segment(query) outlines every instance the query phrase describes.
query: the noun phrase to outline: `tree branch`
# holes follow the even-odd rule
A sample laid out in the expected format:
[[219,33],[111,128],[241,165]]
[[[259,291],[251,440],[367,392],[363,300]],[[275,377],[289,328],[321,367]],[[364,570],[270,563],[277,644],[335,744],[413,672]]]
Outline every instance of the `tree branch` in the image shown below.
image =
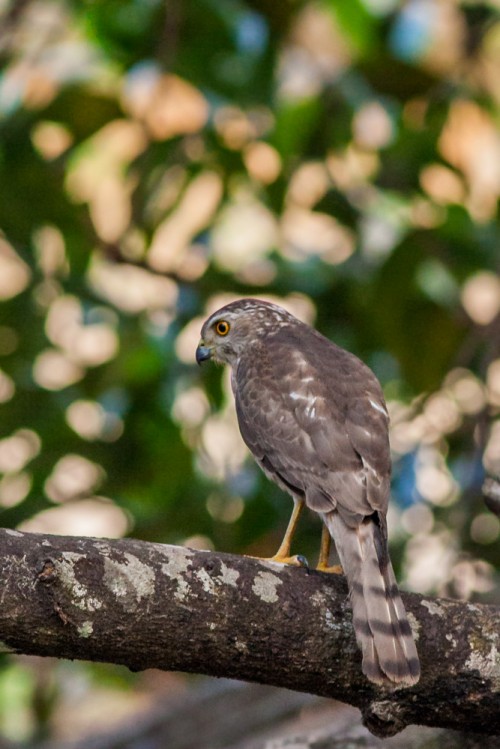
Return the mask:
[[500,611],[492,607],[408,594],[402,595],[416,636],[422,664],[422,679],[414,688],[390,691],[375,687],[363,677],[351,622],[345,580],[339,576],[285,566],[254,559],[129,540],[108,540],[28,534],[0,529],[0,577],[2,584],[0,615],[0,639],[13,652],[118,663],[137,671],[149,668],[186,671],[259,682],[338,699],[361,708],[366,725],[377,735],[392,735],[412,723],[492,734],[500,734]]

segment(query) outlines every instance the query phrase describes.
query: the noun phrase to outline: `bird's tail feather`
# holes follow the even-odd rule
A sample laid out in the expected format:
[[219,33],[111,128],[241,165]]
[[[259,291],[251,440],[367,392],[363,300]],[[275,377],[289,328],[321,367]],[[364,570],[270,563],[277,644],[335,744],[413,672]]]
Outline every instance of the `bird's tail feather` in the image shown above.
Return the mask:
[[420,674],[418,655],[404,606],[402,602],[386,547],[386,541],[379,526],[373,518],[368,518],[356,528],[347,525],[337,511],[324,514],[324,520],[335,542],[339,557],[348,582],[353,613],[353,621],[356,637],[363,656],[362,668],[367,678],[376,683],[413,685],[418,681]]

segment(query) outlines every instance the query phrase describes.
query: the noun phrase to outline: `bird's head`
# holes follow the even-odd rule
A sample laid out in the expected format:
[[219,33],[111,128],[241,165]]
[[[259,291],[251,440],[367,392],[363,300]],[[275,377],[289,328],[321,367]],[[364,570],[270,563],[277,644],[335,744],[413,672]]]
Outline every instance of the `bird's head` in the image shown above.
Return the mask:
[[201,339],[196,350],[196,360],[200,365],[204,360],[212,359],[218,363],[234,365],[241,354],[251,344],[264,336],[273,334],[286,325],[290,325],[293,321],[298,322],[287,311],[276,305],[261,300],[248,298],[233,302],[223,307],[211,315],[202,326]]

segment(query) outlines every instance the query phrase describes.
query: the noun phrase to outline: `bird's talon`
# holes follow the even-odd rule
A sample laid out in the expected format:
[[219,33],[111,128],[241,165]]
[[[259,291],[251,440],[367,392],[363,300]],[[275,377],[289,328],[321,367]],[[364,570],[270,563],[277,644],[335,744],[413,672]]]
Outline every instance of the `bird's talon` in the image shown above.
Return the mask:
[[302,555],[286,556],[276,555],[265,560],[268,561],[277,562],[281,564],[286,564],[294,566],[298,566],[308,568],[308,562],[306,558]]
[[309,567],[308,559],[304,556],[299,554],[300,555],[295,555],[295,558],[300,566],[307,568]]

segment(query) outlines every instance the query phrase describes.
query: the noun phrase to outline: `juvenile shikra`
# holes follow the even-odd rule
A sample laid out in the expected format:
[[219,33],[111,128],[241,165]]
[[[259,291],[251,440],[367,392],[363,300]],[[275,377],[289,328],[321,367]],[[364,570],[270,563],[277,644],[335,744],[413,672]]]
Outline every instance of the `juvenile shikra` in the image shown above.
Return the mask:
[[231,381],[241,435],[266,475],[293,497],[294,509],[284,539],[274,559],[285,562],[294,560],[290,555],[291,542],[301,510],[306,506],[319,514],[324,523],[319,566],[327,569],[330,542],[333,538],[349,587],[355,633],[362,655],[362,669],[367,678],[378,684],[411,686],[418,681],[420,673],[419,661],[411,629],[398,589],[388,552],[386,516],[389,498],[391,465],[388,432],[389,419],[380,384],[370,369],[354,355],[342,349],[277,305],[255,299],[244,299],[227,305],[210,316],[203,326],[196,356],[198,364],[209,358],[232,367]]

